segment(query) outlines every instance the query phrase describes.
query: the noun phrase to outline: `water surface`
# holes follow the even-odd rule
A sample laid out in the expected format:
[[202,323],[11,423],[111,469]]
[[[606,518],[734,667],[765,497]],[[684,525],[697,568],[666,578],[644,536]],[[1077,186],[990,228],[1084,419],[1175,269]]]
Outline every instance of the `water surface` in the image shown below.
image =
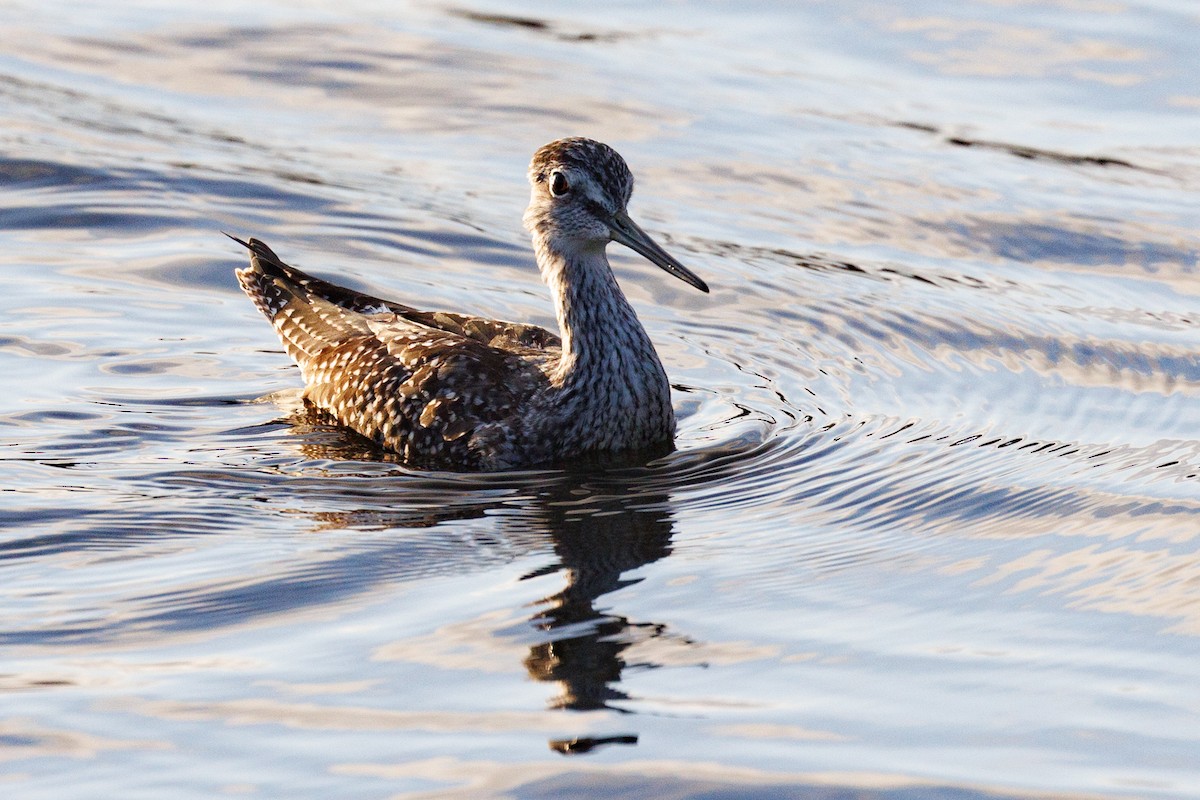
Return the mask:
[[[1194,48],[1200,17],[1187,1],[920,2],[889,10],[870,3],[609,5],[171,4],[149,1],[100,10],[54,2],[8,4],[0,53],[0,367],[7,390],[0,394],[1,779],[10,797],[868,797],[1200,797],[1200,555],[1200,278],[1200,91]],[[520,222],[529,154],[562,135],[591,135],[620,149],[639,178],[632,213],[715,290],[704,297],[614,245],[613,264],[672,376],[680,422],[677,452],[642,467],[479,476],[420,472],[390,462],[298,406],[299,375],[231,275],[245,256],[217,231],[261,237],[295,265],[415,305],[553,324]]]

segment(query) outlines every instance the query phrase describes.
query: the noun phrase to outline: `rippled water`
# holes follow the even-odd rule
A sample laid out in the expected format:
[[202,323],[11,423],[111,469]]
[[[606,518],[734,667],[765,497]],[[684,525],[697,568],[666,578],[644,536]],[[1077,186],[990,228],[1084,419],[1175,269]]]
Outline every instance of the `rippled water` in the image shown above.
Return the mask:
[[[0,791],[10,797],[948,797],[1200,797],[1200,277],[1200,66],[1194,53],[1200,18],[1188,0],[868,4],[388,5],[351,2],[302,4],[7,4],[0,48],[0,375],[0,602]],[[296,265],[413,304],[552,324],[521,223],[528,155],[544,141],[577,133],[617,146],[640,179],[632,212],[715,290],[703,297],[613,246],[614,265],[677,385],[678,451],[640,468],[471,476],[407,471],[308,414],[298,403],[299,375],[231,276],[245,256],[217,230],[261,237]]]

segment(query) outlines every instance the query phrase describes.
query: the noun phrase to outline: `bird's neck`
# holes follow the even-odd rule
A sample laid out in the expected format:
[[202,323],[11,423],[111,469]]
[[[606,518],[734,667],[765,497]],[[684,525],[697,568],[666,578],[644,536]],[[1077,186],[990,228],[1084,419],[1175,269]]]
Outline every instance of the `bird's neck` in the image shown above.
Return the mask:
[[544,259],[540,259],[543,276],[551,291],[562,338],[562,355],[551,378],[556,385],[566,385],[604,377],[620,377],[631,383],[642,383],[646,366],[653,365],[652,373],[662,373],[662,368],[649,337],[618,285],[606,258],[604,246],[599,245],[583,250],[573,250],[569,256],[546,249]]
[[[668,380],[648,335],[616,282],[601,244],[560,253],[543,242],[536,242],[541,272],[553,295],[562,339],[561,359],[549,374],[566,438],[579,438],[582,449],[597,446],[613,449],[644,447],[671,437],[675,428]],[[594,437],[602,437],[604,441],[584,441]]]

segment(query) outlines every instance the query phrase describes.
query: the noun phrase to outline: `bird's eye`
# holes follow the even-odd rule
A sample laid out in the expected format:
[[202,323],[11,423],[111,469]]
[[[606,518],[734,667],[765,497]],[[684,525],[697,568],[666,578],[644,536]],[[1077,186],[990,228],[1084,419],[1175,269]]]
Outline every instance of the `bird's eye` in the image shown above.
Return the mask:
[[552,195],[556,197],[560,197],[566,194],[570,191],[570,185],[568,180],[562,172],[558,171],[551,172],[549,183],[549,188]]

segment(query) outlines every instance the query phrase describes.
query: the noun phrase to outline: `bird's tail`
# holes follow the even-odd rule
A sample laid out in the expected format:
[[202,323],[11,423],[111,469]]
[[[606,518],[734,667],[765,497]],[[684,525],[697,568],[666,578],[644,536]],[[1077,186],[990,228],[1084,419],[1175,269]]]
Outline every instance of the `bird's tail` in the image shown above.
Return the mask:
[[[379,313],[390,312],[405,316],[419,312],[408,306],[338,286],[315,277],[285,263],[264,243],[254,238],[245,241],[226,233],[229,238],[245,247],[250,252],[251,264],[249,271],[259,270],[267,274],[286,278],[290,283],[302,287],[311,295],[348,310],[360,313]],[[240,282],[242,273],[249,270],[238,270]],[[265,309],[264,314],[271,316]]]
[[322,296],[321,287],[330,287],[349,295],[353,293],[318,280],[283,263],[267,245],[253,238],[246,242],[231,236],[250,251],[250,266],[236,270],[236,276],[243,290],[271,323],[288,353],[305,371],[315,357],[354,338],[371,332],[362,315]]

